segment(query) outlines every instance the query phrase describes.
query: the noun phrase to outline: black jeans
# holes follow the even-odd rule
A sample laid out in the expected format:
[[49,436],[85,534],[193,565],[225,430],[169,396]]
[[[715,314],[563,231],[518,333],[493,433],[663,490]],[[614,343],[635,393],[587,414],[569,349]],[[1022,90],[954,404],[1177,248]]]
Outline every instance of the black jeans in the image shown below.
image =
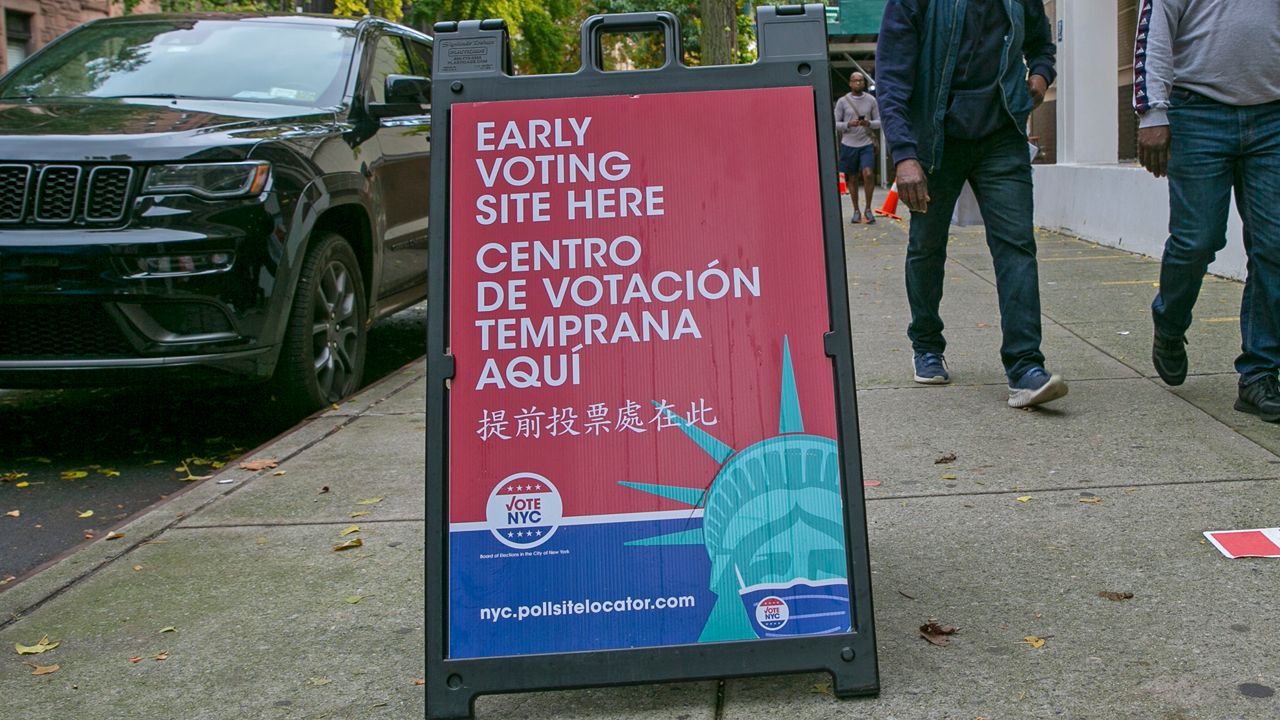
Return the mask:
[[945,352],[944,324],[939,314],[950,220],[963,183],[967,180],[974,192],[986,226],[986,238],[994,263],[1002,332],[1001,359],[1009,382],[1018,381],[1031,367],[1042,366],[1040,301],[1033,221],[1033,198],[1031,172],[1027,140],[1013,127],[1007,127],[988,136],[972,140],[946,137],[942,160],[927,177],[931,200],[926,214],[912,212],[906,261],[906,286],[912,319],[907,331],[915,352]]

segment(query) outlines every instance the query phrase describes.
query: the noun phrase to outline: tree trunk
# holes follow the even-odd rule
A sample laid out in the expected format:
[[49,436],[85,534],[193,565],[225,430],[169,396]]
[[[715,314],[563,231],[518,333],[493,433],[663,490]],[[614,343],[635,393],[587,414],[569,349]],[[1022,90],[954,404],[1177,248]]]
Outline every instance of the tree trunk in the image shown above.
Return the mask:
[[701,65],[729,64],[733,62],[737,43],[737,0],[700,0],[701,10]]

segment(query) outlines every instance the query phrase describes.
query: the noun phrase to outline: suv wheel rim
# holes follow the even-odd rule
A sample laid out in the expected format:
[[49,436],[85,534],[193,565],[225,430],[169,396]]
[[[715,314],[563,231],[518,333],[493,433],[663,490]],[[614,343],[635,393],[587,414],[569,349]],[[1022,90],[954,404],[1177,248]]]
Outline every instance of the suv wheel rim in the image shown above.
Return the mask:
[[333,261],[327,265],[315,284],[312,329],[315,377],[320,396],[331,402],[340,398],[350,389],[346,387],[354,375],[359,331],[359,319],[357,315],[357,299],[348,269],[341,262]]

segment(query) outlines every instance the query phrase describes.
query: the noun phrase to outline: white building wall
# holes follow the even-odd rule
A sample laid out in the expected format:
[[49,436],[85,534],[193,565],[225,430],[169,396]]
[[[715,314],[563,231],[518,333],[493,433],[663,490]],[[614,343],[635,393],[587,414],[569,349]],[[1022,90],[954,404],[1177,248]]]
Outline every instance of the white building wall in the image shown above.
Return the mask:
[[[1167,235],[1168,201],[1166,180],[1154,178],[1135,164],[1117,164],[1118,131],[1116,102],[1117,50],[1117,0],[1067,0],[1058,2],[1055,32],[1058,45],[1057,111],[1058,165],[1035,165],[1035,223],[1041,227],[1063,230],[1102,244],[1159,258]],[[1228,244],[1209,269],[1215,274],[1242,280],[1246,271],[1240,220],[1233,207],[1228,226]]]

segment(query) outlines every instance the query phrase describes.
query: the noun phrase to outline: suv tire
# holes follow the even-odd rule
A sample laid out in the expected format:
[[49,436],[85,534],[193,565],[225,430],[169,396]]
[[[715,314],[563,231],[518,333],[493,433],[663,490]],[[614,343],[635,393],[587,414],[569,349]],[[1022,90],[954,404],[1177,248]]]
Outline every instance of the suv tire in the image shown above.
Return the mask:
[[321,233],[315,237],[303,263],[281,350],[272,383],[275,396],[291,415],[305,415],[345,398],[360,387],[367,349],[367,301],[359,264],[349,243],[336,233]]

